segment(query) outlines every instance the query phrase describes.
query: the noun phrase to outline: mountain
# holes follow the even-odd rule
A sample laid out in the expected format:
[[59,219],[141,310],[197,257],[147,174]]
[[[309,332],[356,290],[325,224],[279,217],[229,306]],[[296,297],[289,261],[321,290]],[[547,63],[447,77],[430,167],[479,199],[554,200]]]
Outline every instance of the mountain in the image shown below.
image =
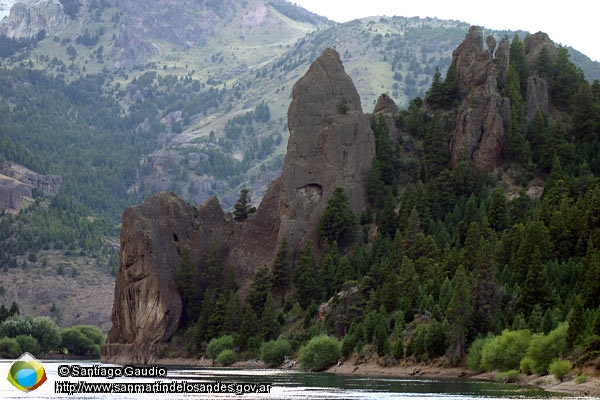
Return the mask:
[[[359,94],[362,110],[372,112],[380,93],[385,93],[402,108],[409,107],[415,95],[423,97],[431,85],[437,66],[444,75],[452,60],[452,52],[466,36],[470,26],[460,22],[413,18],[367,18],[338,25],[282,0],[214,1],[166,1],[160,2],[51,0],[22,2],[31,7],[0,22],[0,30],[12,37],[0,37],[2,100],[0,104],[0,159],[24,166],[40,175],[59,175],[64,180],[56,200],[41,198],[36,207],[6,222],[1,246],[4,265],[41,266],[46,258],[51,265],[45,273],[54,274],[62,263],[67,270],[78,270],[81,263],[68,261],[75,254],[82,254],[84,265],[95,266],[108,277],[117,270],[117,239],[123,210],[146,199],[158,191],[172,190],[194,205],[200,205],[216,194],[225,212],[232,208],[242,188],[249,187],[255,205],[266,194],[269,183],[281,174],[289,132],[287,113],[293,86],[325,48],[335,48]],[[583,68],[589,80],[600,77],[598,64],[571,49],[571,59]],[[41,4],[48,4],[43,21],[63,21],[56,26],[30,20]],[[484,32],[484,37],[491,33],[499,43],[506,33],[512,40],[513,32]],[[65,301],[63,314],[77,314]],[[406,141],[404,154],[411,160],[410,141]],[[52,256],[54,251],[60,253],[60,262]],[[108,314],[103,310],[105,325]]]

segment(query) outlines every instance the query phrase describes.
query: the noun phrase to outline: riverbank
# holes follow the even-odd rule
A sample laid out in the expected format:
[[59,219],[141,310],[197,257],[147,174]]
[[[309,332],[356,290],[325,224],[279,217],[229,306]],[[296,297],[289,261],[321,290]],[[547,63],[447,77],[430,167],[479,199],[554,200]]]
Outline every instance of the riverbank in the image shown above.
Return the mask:
[[[496,373],[480,373],[471,371],[466,368],[456,367],[448,367],[436,364],[422,364],[402,363],[392,366],[383,367],[375,361],[364,362],[357,365],[354,359],[350,359],[330,368],[324,372],[346,375],[350,375],[432,379],[472,379],[494,381]],[[539,387],[551,392],[558,392],[578,396],[584,396],[600,399],[600,373],[590,366],[576,373],[580,372],[587,376],[587,382],[577,383],[574,374],[562,382],[551,375],[544,376],[532,375],[521,375],[517,384]],[[209,359],[168,358],[156,360],[156,364],[170,366],[181,365],[201,367],[213,367],[213,362]],[[232,365],[233,368],[245,369],[268,368],[263,362],[255,360],[239,361]],[[280,369],[298,369],[297,363],[293,360],[282,365]]]
[[[432,364],[415,364],[401,363],[394,366],[384,367],[374,362],[368,362],[356,365],[350,360],[342,364],[331,367],[326,372],[342,374],[390,377],[407,377],[429,379],[441,378],[445,379],[468,378],[472,379],[494,381],[496,373],[480,373],[471,371],[465,368],[448,367]],[[580,371],[587,376],[587,382],[577,383],[575,374],[561,382],[551,375],[542,376],[536,375],[521,375],[517,384],[539,387],[551,392],[557,392],[579,396],[587,396],[600,399],[600,374],[591,367]]]

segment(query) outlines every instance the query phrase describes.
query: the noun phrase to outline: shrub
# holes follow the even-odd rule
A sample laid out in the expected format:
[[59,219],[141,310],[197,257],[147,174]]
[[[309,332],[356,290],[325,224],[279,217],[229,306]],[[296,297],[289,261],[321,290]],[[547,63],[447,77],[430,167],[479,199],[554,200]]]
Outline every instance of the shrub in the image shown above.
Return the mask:
[[39,352],[39,345],[36,339],[29,335],[20,335],[16,337],[16,339],[20,346],[22,352],[27,352],[36,356]]
[[226,349],[222,351],[221,351],[216,358],[217,362],[224,366],[228,366],[234,363],[237,359],[236,353],[231,349]]
[[300,367],[305,370],[321,371],[336,363],[340,359],[341,353],[340,343],[337,339],[324,335],[320,335],[313,338],[303,347],[300,349],[299,358]]
[[555,377],[561,381],[568,375],[572,368],[571,362],[567,360],[554,360],[549,366],[549,372],[555,376]]
[[20,346],[18,341],[14,338],[3,337],[5,338],[0,339],[0,358],[11,359],[15,359],[21,356],[22,350]]
[[535,365],[535,363],[530,357],[526,357],[521,360],[520,365],[520,370],[525,374],[529,375],[533,373]]
[[469,348],[467,358],[467,365],[469,369],[475,371],[479,371],[482,369],[481,364],[481,359],[483,347],[494,338],[488,337],[490,338],[481,338],[475,339]]
[[220,353],[224,350],[229,349],[234,349],[234,341],[232,336],[228,335],[223,337],[214,338],[209,342],[206,351],[207,355],[212,359],[215,360]]
[[60,329],[53,320],[48,317],[36,317],[31,320],[31,334],[39,343],[41,353],[45,353],[49,351],[57,349],[61,344],[61,333]]
[[588,377],[585,375],[579,375],[575,378],[575,382],[578,384],[582,384],[587,382],[588,381]]
[[341,348],[342,354],[344,358],[348,358],[352,353],[353,352],[356,345],[356,336],[353,334],[348,333],[344,337]]
[[104,343],[104,336],[98,328],[88,325],[78,325],[71,328],[64,329],[61,334],[62,338],[62,345],[69,353],[81,356],[100,356],[100,348]]
[[481,367],[487,371],[497,370],[502,371],[515,370],[520,367],[520,362],[528,347],[531,337],[530,332],[526,330],[512,331],[506,330],[499,336],[485,344],[482,350],[481,361]]
[[519,382],[520,376],[519,371],[515,370],[510,370],[508,371],[502,372],[496,375],[494,378],[495,381],[503,383],[515,383]]
[[537,334],[532,337],[526,355],[532,361],[531,368],[534,373],[543,375],[548,373],[549,366],[552,361],[562,356],[567,352],[566,339],[568,327],[568,323],[562,323],[554,330],[548,333],[548,335],[541,334]]
[[287,340],[283,338],[278,338],[280,339],[270,341],[263,344],[261,348],[260,357],[261,360],[271,367],[275,367],[280,365],[284,362],[285,356],[292,354],[292,348],[290,344]]

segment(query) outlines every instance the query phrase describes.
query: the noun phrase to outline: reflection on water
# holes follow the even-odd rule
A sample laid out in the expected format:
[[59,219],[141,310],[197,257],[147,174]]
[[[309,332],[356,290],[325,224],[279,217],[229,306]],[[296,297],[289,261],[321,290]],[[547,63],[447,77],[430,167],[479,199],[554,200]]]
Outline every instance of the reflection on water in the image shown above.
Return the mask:
[[[76,384],[79,380],[91,383],[108,383],[123,384],[142,383],[149,387],[159,381],[165,384],[184,383],[204,386],[218,382],[231,386],[238,384],[248,387],[262,383],[270,383],[272,387],[269,394],[245,394],[242,398],[304,399],[308,398],[325,399],[446,399],[444,400],[522,398],[526,399],[549,398],[573,399],[568,397],[550,393],[534,388],[523,388],[513,385],[467,380],[431,380],[383,377],[372,377],[341,375],[321,373],[304,373],[296,371],[267,369],[246,370],[232,369],[213,369],[182,367],[168,367],[167,379],[149,378],[117,378],[113,379],[93,378],[60,378],[57,371],[59,366],[68,363],[64,361],[42,361],[49,379],[41,388],[29,393],[22,393],[10,385],[6,378],[13,361],[0,361],[0,399],[78,399],[151,399],[226,398],[241,398],[235,394],[125,394],[75,394],[71,395],[55,393],[55,383],[65,381]],[[99,363],[85,363],[84,365],[91,366]]]

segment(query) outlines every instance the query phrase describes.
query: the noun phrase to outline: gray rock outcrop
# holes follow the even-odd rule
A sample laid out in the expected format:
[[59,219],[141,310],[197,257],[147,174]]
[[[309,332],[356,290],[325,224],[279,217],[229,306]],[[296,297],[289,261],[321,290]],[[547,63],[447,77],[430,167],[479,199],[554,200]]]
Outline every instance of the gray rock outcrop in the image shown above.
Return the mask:
[[[509,121],[510,101],[499,94],[497,86],[499,71],[492,57],[488,51],[483,49],[483,33],[481,27],[471,27],[465,39],[453,53],[453,61],[456,65],[459,83],[458,92],[461,103],[459,107],[456,127],[452,135],[451,146],[451,161],[454,167],[461,161],[467,159],[473,160],[475,166],[488,170],[492,170],[502,162],[501,156],[505,140],[505,131]],[[505,57],[505,44],[502,40],[497,50],[501,52],[500,57]]]
[[175,282],[181,248],[189,247],[196,265],[196,274],[200,277],[211,243],[218,243],[223,257],[225,269],[231,271],[239,284],[242,297],[247,293],[250,276],[262,265],[271,266],[281,242],[286,236],[296,253],[310,240],[318,245],[316,227],[329,198],[336,187],[344,187],[349,196],[351,209],[358,214],[366,207],[366,184],[375,150],[374,136],[370,126],[369,117],[362,112],[359,96],[351,80],[345,72],[337,52],[328,48],[312,65],[304,77],[295,85],[288,115],[290,134],[282,175],[271,183],[258,209],[242,222],[233,221],[231,214],[225,214],[215,197],[200,207],[193,208],[172,193],[160,193],[138,206],[130,208],[124,212],[121,234],[121,246],[112,317],[113,324],[102,350],[102,362],[121,363],[151,363],[161,343],[168,341],[179,326],[182,309],[182,301]]
[[60,32],[67,26],[70,21],[69,17],[64,11],[62,3],[58,0],[21,0],[13,5],[11,9],[8,17],[0,21],[0,34],[16,39],[32,39],[37,38],[39,34],[43,32],[47,35],[53,35]]

